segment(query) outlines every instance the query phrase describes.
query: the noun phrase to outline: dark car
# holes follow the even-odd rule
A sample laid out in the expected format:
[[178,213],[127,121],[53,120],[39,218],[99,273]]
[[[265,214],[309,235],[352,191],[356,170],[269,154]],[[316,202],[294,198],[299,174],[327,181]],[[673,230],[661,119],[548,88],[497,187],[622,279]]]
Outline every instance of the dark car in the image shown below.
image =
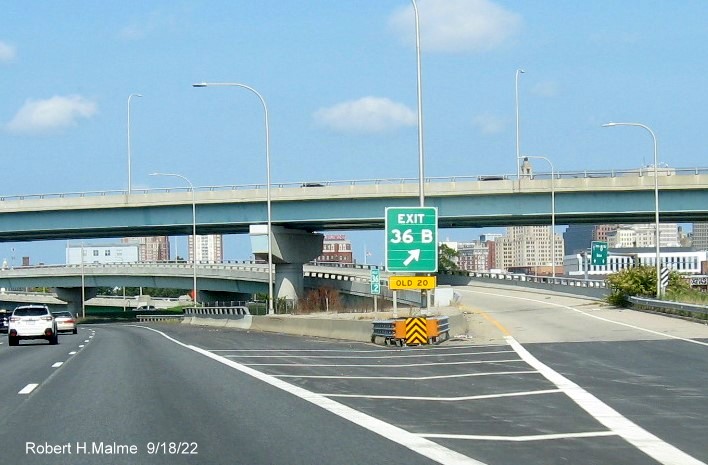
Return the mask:
[[11,315],[11,313],[4,309],[0,309],[0,332],[8,333],[9,320]]

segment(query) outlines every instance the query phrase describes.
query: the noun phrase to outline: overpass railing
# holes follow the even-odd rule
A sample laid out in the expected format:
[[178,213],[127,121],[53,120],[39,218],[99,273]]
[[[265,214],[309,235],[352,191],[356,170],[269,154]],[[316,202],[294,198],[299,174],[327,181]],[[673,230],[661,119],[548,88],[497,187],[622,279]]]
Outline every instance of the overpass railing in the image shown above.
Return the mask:
[[[419,178],[384,178],[377,179],[306,181],[277,183],[271,183],[271,188],[291,188],[314,189],[321,187],[378,185],[409,184],[415,184],[419,183]],[[554,173],[555,179],[601,178],[613,178],[623,176],[641,177],[646,176],[653,176],[653,168],[643,167],[643,168],[624,170],[587,170]],[[27,194],[0,196],[0,202],[7,201],[46,199],[59,198],[77,198],[128,195],[127,190],[108,190],[106,191],[97,191]],[[474,175],[435,177],[426,177],[424,183],[442,183],[517,180],[516,174],[492,174],[490,175]],[[237,185],[198,186],[193,189],[197,192],[205,192],[243,190],[255,190],[266,189],[266,184],[244,184]],[[663,176],[708,174],[708,168],[703,167],[685,168],[678,168],[658,167],[658,173]],[[183,187],[166,188],[133,189],[131,195],[138,195],[168,193],[191,192],[191,188]],[[522,175],[518,178],[529,179],[547,179],[551,178],[551,173],[538,171],[531,175]]]

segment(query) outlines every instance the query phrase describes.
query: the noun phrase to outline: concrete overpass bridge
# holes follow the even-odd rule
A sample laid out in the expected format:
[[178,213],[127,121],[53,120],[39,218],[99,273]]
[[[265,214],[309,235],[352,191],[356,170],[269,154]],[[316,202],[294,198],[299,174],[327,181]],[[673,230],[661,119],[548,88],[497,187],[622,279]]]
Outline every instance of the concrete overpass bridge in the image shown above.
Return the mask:
[[[67,303],[76,311],[81,308],[82,282],[84,287],[84,296],[87,300],[96,297],[96,289],[102,287],[139,287],[191,289],[193,281],[193,268],[191,264],[170,262],[147,263],[96,264],[74,265],[42,265],[0,270],[0,289],[51,288],[56,291],[56,298],[50,302],[55,304],[57,299]],[[267,264],[243,262],[242,263],[198,264],[199,302],[222,301],[248,301],[255,293],[268,294]],[[303,273],[304,287],[308,289],[331,287],[349,295],[370,296],[370,270],[368,266],[355,265],[347,266],[323,266],[305,265]],[[415,304],[421,302],[418,291],[399,291],[398,297],[402,303]],[[388,288],[388,279],[391,273],[381,272],[382,297],[391,299],[392,295]],[[21,302],[31,301],[31,297],[20,294],[16,301]]]
[[[517,179],[507,176],[425,178],[426,205],[438,207],[438,227],[447,228],[549,224],[554,213],[558,224],[623,222],[652,222],[654,218],[654,183],[653,168],[629,171],[575,172],[527,174]],[[323,230],[384,229],[385,208],[389,206],[418,206],[418,179],[382,179],[378,180],[332,181],[271,185],[274,256],[277,297],[302,298],[303,265],[321,253]],[[0,241],[167,235],[189,235],[192,231],[192,193],[185,189],[134,190],[130,195],[123,191],[41,194],[0,197]],[[201,187],[194,190],[197,234],[237,234],[251,231],[253,254],[264,260],[268,246],[266,229],[251,230],[252,226],[266,224],[266,185]],[[660,168],[658,173],[661,217],[664,222],[708,221],[708,168]],[[555,192],[555,211],[551,209],[550,195],[552,188]]]

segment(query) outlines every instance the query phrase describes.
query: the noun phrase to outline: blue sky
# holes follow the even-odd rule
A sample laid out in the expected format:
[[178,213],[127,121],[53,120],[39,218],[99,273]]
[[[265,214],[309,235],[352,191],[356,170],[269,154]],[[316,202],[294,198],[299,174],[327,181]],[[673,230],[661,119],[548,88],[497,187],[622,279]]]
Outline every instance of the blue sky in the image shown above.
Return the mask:
[[[416,69],[412,8],[409,0],[128,1],[124,2],[6,0],[0,20],[0,151],[3,161],[2,195],[127,189],[127,99],[132,92],[144,95],[131,102],[132,188],[177,186],[177,179],[148,177],[154,170],[184,174],[197,186],[265,183],[263,108],[254,95],[240,88],[191,88],[194,81],[237,82],[252,86],[264,96],[269,108],[273,183],[417,176]],[[630,121],[648,124],[658,136],[660,161],[674,167],[708,167],[704,135],[708,93],[705,89],[708,3],[704,1],[562,1],[418,0],[421,24],[423,100],[426,176],[441,176],[515,173],[515,70],[524,68],[519,82],[521,153],[549,157],[559,171],[630,169],[651,161],[652,147],[648,134],[637,128],[600,128],[607,121]],[[31,255],[32,262],[58,263],[64,261],[64,242],[0,244],[0,257]],[[360,262],[365,242],[375,263],[383,260],[383,232],[350,233]],[[225,259],[249,259],[247,236],[227,239]],[[441,231],[440,239],[471,240],[480,231]]]

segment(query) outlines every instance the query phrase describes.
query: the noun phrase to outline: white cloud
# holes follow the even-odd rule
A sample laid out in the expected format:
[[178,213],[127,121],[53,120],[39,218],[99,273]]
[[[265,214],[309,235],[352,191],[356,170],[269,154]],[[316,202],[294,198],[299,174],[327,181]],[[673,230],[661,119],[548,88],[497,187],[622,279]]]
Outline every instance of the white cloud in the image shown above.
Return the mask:
[[554,97],[558,95],[559,91],[559,87],[557,83],[553,81],[541,81],[534,86],[531,90],[533,94],[538,95],[544,97]]
[[320,109],[315,112],[314,117],[317,122],[338,131],[364,133],[377,133],[389,131],[404,126],[413,126],[417,124],[417,117],[415,112],[403,104],[397,103],[387,98],[374,97],[368,96],[357,100],[345,102],[329,107]]
[[75,125],[78,118],[90,118],[98,112],[96,103],[77,95],[71,96],[56,96],[43,100],[27,100],[6,126],[7,131],[18,133],[44,133],[51,132]]
[[484,134],[488,134],[488,135],[501,133],[505,128],[505,124],[504,120],[492,115],[479,115],[474,117],[472,122],[473,126],[477,128]]
[[13,61],[16,55],[16,51],[15,47],[5,42],[0,41],[0,63],[5,63]]
[[[487,51],[499,47],[516,35],[520,31],[522,20],[520,16],[488,0],[418,0],[421,42],[421,46],[424,50],[450,52]],[[415,41],[413,7],[410,5],[399,9],[389,18],[389,24],[405,43],[411,43]]]

